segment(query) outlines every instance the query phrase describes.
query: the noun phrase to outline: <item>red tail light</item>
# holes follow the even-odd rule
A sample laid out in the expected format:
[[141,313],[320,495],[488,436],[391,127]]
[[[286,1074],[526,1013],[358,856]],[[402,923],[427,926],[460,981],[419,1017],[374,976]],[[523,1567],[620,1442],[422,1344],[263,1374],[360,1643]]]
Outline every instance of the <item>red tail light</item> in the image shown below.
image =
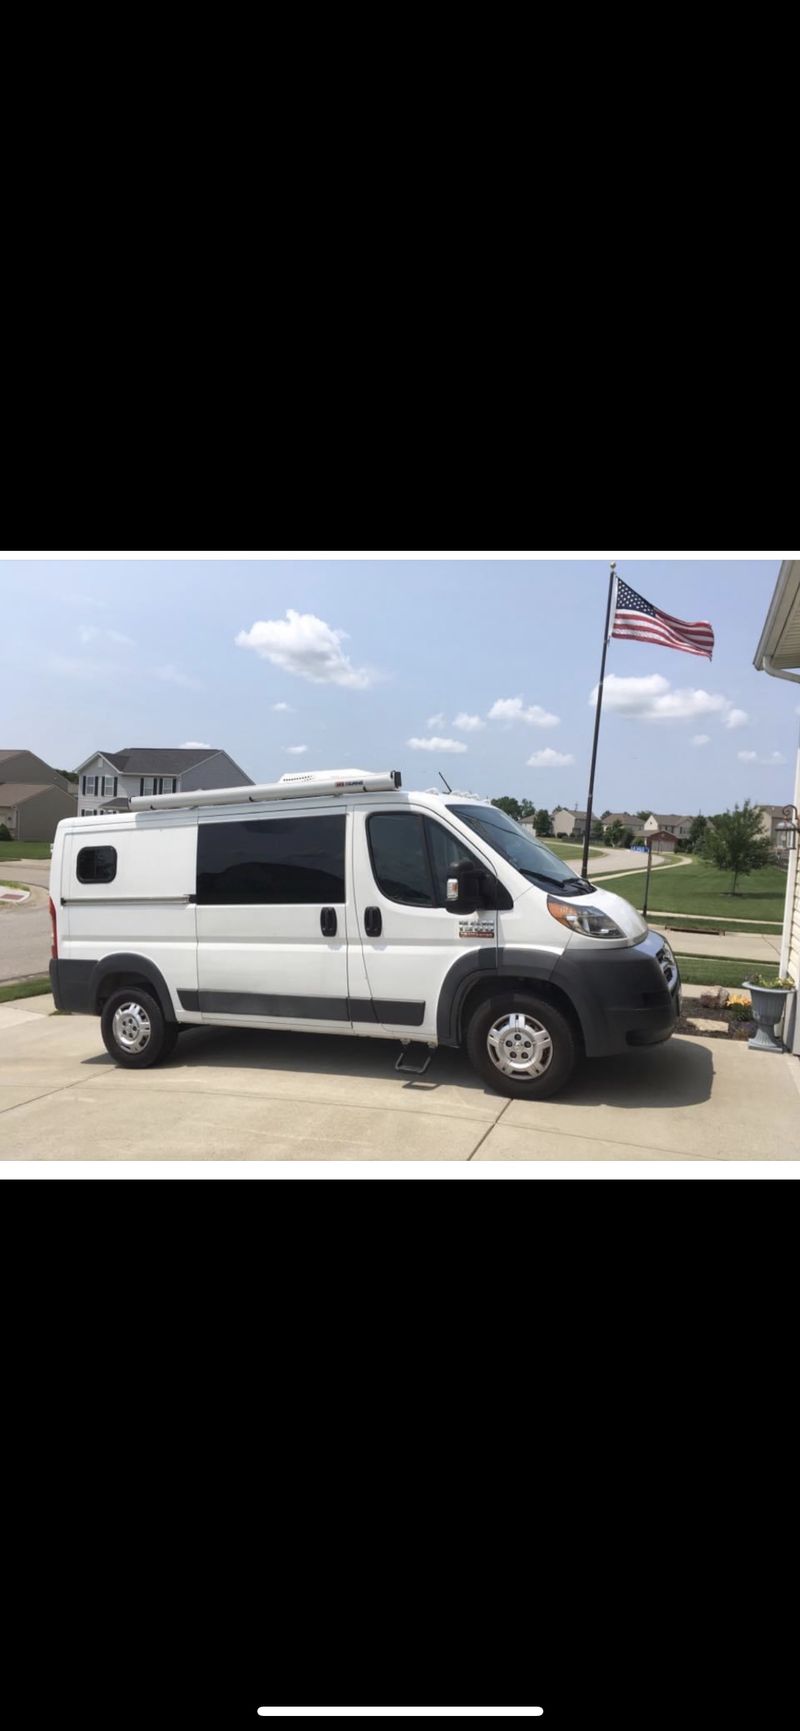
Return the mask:
[[50,914],[52,938],[51,949],[51,956],[54,960],[58,958],[58,947],[57,920],[55,906],[51,897],[49,900],[49,910]]

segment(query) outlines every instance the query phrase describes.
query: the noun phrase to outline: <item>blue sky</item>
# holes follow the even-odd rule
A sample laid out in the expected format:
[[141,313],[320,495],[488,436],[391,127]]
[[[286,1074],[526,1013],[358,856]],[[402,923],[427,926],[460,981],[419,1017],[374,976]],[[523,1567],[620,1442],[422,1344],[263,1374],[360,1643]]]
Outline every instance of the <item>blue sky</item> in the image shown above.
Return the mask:
[[[401,768],[406,787],[435,785],[439,768],[453,785],[493,797],[509,792],[551,809],[558,803],[585,807],[593,721],[592,694],[598,675],[609,567],[598,561],[296,562],[70,561],[0,563],[0,747],[30,748],[58,767],[73,768],[97,749],[204,743],[224,747],[254,780],[273,780],[294,767]],[[619,575],[658,607],[687,620],[709,619],[717,635],[714,660],[612,639],[596,779],[595,810],[716,811],[748,796],[760,803],[783,803],[792,797],[800,689],[755,672],[752,661],[778,572],[778,561],[620,562]]]

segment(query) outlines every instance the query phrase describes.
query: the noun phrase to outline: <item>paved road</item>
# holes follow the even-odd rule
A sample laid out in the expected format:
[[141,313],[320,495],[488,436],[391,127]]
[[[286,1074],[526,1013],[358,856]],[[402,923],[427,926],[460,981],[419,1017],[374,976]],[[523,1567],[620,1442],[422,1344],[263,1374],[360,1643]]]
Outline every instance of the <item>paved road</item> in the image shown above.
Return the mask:
[[800,1159],[800,1066],[796,1058],[754,1054],[742,1043],[678,1035],[662,1046],[584,1065],[559,1097],[541,1103],[507,1099],[486,1089],[460,1052],[439,1051],[421,1078],[404,1077],[393,1070],[397,1048],[392,1041],[199,1027],[183,1034],[170,1061],[139,1073],[117,1068],[104,1051],[96,1018],[51,1015],[50,997],[0,1006],[0,1159],[72,1160],[469,1161],[723,1160]]
[[[627,871],[637,872],[646,871],[647,863],[647,854],[637,854],[624,849],[610,849],[592,858],[591,854],[588,863],[588,876],[592,882],[595,876]],[[676,861],[672,855],[663,856],[654,854],[652,861],[653,871],[668,864],[684,863],[683,859]],[[581,859],[572,859],[564,862],[572,868],[576,875],[580,875]],[[685,864],[690,862],[689,855],[685,857]]]
[[[0,983],[37,974],[47,974],[51,949],[51,934],[47,891],[41,888],[32,888],[30,900],[18,905],[0,904]],[[28,881],[19,876],[14,881]]]

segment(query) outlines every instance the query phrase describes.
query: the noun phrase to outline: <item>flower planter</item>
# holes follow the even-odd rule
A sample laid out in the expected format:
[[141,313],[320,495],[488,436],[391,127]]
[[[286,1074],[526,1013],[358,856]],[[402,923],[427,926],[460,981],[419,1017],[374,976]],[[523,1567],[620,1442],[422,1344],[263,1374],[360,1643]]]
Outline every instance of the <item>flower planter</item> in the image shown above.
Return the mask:
[[792,994],[791,990],[778,988],[758,987],[745,980],[744,985],[751,995],[753,1018],[757,1025],[757,1031],[754,1037],[747,1042],[750,1049],[774,1052],[783,1052],[784,1048],[781,1039],[777,1037],[775,1031],[783,1016],[787,1000]]

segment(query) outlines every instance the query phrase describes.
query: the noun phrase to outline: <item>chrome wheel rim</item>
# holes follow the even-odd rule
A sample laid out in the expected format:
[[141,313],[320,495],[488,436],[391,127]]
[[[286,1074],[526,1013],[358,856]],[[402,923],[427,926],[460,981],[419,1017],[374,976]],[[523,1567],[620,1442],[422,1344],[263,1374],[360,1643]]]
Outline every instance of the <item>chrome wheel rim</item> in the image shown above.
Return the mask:
[[113,1036],[120,1049],[128,1053],[141,1053],[151,1040],[152,1030],[150,1019],[145,1009],[133,1000],[120,1006],[115,1013],[113,1020]]
[[543,1024],[531,1016],[520,1013],[512,1013],[499,1018],[492,1025],[487,1034],[487,1049],[493,1064],[504,1076],[523,1081],[536,1079],[545,1073],[552,1061],[553,1051],[552,1038]]

